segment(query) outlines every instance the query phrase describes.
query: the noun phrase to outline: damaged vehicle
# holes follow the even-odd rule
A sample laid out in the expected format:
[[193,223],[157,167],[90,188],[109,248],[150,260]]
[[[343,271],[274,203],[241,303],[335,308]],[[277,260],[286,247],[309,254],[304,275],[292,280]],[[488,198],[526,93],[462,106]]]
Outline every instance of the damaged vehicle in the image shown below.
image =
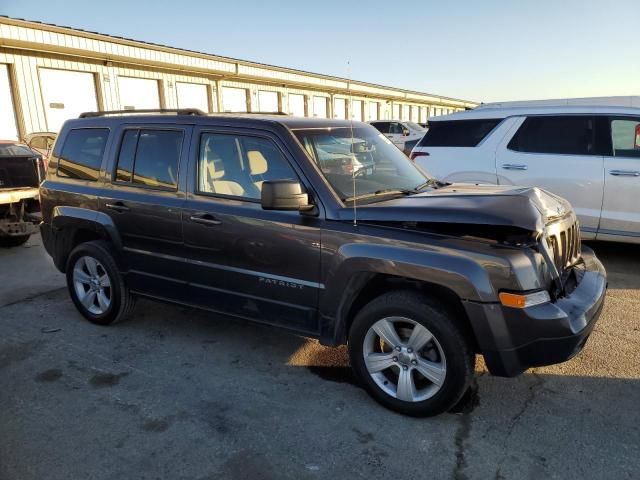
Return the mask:
[[0,141],[0,247],[15,247],[23,244],[29,239],[30,235],[38,231],[38,225],[41,221],[39,197],[39,185],[44,176],[44,168],[41,155],[24,144],[8,141]]
[[569,202],[539,189],[438,183],[421,171],[380,132],[361,122],[270,115],[234,114],[205,115],[195,109],[154,114],[123,112],[90,113],[65,123],[55,145],[46,179],[41,186],[43,243],[59,269],[66,274],[70,298],[84,318],[99,325],[113,324],[131,314],[138,296],[174,302],[287,329],[328,346],[347,345],[353,370],[371,396],[386,407],[412,416],[436,415],[453,407],[473,383],[476,354],[482,355],[491,374],[514,377],[529,368],[566,361],[582,350],[603,308],[607,282],[604,268],[591,250],[581,245],[578,222]]

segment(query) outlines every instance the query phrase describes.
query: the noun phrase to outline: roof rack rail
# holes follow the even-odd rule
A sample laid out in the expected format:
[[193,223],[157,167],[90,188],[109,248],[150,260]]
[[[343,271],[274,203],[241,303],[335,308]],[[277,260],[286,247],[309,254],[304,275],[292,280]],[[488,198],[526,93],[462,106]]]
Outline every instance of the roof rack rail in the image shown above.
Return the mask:
[[162,113],[172,113],[177,115],[200,116],[205,116],[208,114],[198,109],[189,108],[185,109],[151,109],[129,110],[116,110],[92,112],[84,112],[79,115],[79,118],[90,118],[111,115],[133,114]]
[[230,111],[226,111],[224,112],[213,112],[212,115],[226,115],[224,114],[231,115],[283,115],[287,116],[291,114],[282,111],[260,112],[244,112],[240,111],[234,112]]

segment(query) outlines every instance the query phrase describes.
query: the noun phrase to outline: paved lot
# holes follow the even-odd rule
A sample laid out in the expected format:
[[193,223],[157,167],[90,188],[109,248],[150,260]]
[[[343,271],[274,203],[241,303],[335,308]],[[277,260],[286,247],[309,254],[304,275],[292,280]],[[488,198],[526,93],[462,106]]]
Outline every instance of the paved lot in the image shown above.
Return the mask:
[[478,364],[478,394],[464,405],[463,412],[422,420],[402,417],[377,406],[351,379],[344,350],[323,348],[310,340],[184,308],[139,301],[134,319],[112,328],[96,327],[80,319],[63,289],[64,281],[34,238],[26,247],[0,252],[0,382],[0,479],[181,479],[452,478],[456,479],[567,478],[639,478],[640,460],[640,246],[594,245],[610,272],[610,290],[603,316],[584,352],[567,364],[532,370],[514,380],[489,377]]

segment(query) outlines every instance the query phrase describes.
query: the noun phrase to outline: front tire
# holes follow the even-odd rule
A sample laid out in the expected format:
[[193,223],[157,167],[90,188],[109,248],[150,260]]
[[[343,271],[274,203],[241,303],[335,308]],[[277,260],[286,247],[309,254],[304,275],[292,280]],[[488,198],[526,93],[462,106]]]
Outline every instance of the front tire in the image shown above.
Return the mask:
[[77,246],[70,254],[67,262],[66,275],[68,289],[72,300],[79,312],[90,322],[101,325],[108,325],[121,321],[127,317],[133,309],[135,301],[118,269],[109,244],[103,241],[91,241]]
[[404,414],[414,416],[433,416],[451,409],[461,398],[473,381],[475,357],[468,341],[453,315],[438,303],[418,293],[407,291],[398,291],[385,294],[368,303],[356,316],[349,333],[349,350],[352,367],[361,382],[374,399],[386,407]]

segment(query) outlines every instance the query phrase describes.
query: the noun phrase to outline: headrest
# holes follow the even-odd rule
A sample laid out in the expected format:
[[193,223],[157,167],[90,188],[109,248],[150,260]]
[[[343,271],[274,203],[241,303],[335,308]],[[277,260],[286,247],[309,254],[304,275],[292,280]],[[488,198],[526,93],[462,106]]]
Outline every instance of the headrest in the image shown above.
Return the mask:
[[267,161],[266,160],[260,151],[250,151],[246,154],[248,155],[250,170],[251,175],[257,175],[264,174],[268,169]]

